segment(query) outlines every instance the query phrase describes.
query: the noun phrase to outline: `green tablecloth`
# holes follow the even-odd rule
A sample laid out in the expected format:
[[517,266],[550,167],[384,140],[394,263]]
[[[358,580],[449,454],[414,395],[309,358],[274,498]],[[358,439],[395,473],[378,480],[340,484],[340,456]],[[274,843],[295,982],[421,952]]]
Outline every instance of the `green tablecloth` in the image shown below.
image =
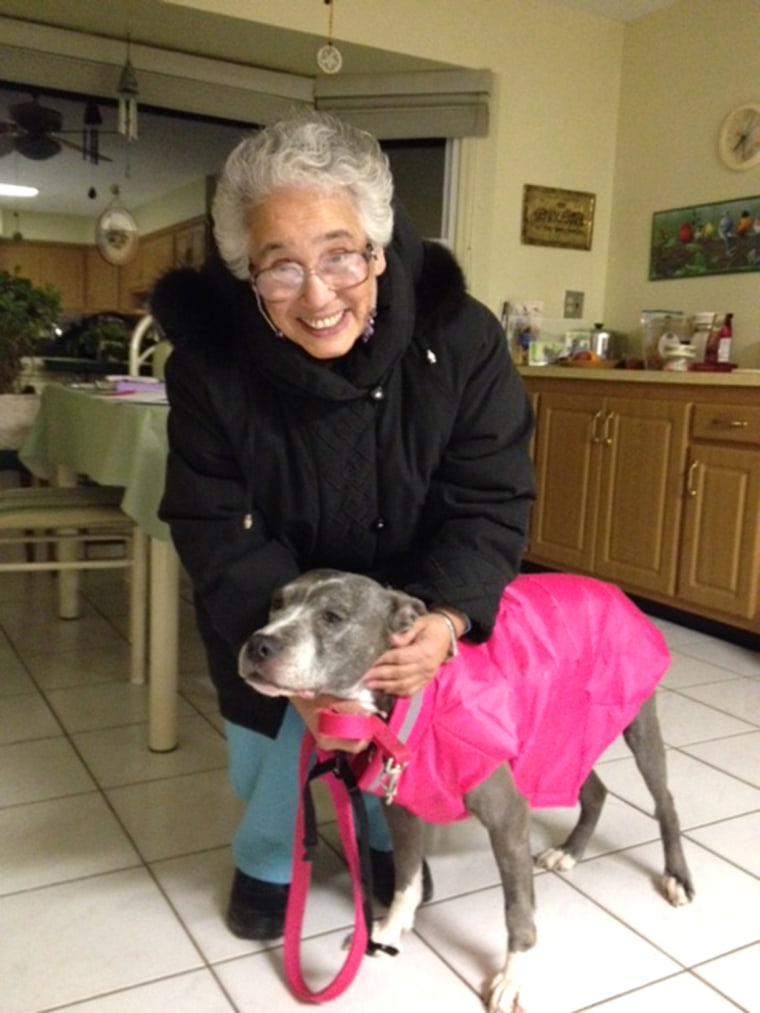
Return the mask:
[[122,396],[106,396],[90,391],[49,384],[42,390],[40,408],[33,425],[18,454],[28,469],[41,478],[53,481],[58,467],[66,467],[88,476],[98,483],[125,487],[121,508],[152,537],[169,540],[168,527],[158,519],[158,507],[163,493],[167,443],[166,429],[168,405],[141,402]]

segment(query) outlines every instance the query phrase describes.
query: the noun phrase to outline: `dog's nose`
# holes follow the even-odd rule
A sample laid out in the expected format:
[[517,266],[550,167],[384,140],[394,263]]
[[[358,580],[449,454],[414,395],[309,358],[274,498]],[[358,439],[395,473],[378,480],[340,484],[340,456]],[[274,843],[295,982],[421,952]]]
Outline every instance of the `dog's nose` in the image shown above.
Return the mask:
[[278,640],[274,637],[259,633],[255,633],[250,639],[247,646],[247,651],[249,658],[253,661],[264,661],[273,657],[279,652],[281,646]]

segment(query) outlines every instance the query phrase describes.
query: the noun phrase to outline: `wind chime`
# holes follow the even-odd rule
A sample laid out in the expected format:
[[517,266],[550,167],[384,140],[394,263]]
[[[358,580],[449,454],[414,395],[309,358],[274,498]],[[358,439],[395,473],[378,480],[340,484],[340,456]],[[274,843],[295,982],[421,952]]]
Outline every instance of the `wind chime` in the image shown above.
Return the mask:
[[343,62],[342,55],[337,47],[333,46],[333,22],[334,0],[323,0],[329,8],[328,37],[328,42],[319,49],[317,53],[317,63],[319,67],[324,73],[331,74],[336,74],[341,70]]
[[137,140],[138,135],[138,109],[137,98],[139,94],[136,75],[130,59],[130,40],[127,38],[127,58],[121,73],[117,89],[118,101],[118,115],[117,130],[129,141]]
[[99,144],[99,128],[102,124],[102,115],[96,102],[91,99],[86,103],[84,112],[82,142],[82,151],[83,159],[94,165],[98,165],[100,159]]

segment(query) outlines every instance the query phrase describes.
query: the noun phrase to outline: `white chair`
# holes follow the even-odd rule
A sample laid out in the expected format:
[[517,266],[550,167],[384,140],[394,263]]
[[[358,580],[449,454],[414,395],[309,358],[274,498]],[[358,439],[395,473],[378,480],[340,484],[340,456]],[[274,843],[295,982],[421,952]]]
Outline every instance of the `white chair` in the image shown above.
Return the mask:
[[[33,543],[54,544],[56,551],[43,559],[0,560],[0,572],[58,571],[59,577],[68,571],[95,569],[128,569],[130,581],[130,607],[129,636],[131,648],[130,680],[134,683],[145,682],[147,569],[147,536],[119,507],[123,492],[122,488],[99,486],[48,487],[33,486],[25,488],[13,488],[0,491],[0,546]],[[104,558],[83,558],[84,543],[121,542],[124,548],[123,556]]]
[[131,335],[129,351],[129,376],[140,376],[142,366],[150,363],[152,376],[163,379],[165,362],[171,350],[171,345],[164,337],[156,321],[150,314],[146,314],[135,327]]

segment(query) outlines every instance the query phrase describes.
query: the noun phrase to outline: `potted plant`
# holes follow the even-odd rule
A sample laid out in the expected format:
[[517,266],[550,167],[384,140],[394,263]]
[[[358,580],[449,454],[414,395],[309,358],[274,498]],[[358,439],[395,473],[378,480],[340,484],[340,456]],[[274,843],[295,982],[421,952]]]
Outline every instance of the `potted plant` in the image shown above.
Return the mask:
[[23,358],[34,354],[41,338],[46,336],[60,313],[60,294],[51,286],[35,286],[29,279],[0,270],[0,393],[17,393]]
[[23,357],[35,354],[39,341],[56,321],[60,308],[60,295],[50,286],[36,287],[29,280],[18,275],[0,270],[0,467],[7,467],[6,456],[16,451],[21,444],[38,408],[38,399],[32,389],[31,395],[18,392]]

